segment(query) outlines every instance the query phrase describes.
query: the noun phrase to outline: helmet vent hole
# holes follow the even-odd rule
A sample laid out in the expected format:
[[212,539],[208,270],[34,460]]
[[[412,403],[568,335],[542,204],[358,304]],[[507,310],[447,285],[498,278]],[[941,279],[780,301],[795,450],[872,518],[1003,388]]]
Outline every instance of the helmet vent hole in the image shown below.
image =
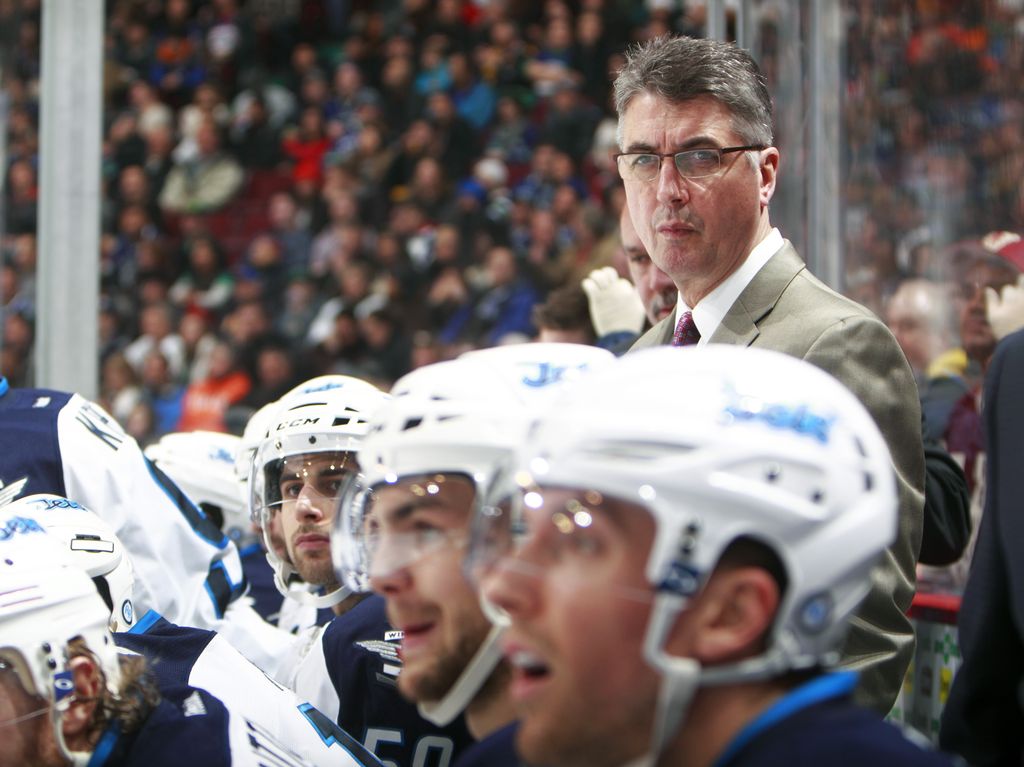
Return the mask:
[[352,420],[350,417],[336,417],[333,421],[332,426],[342,426],[350,424]]
[[773,483],[778,481],[780,479],[782,472],[781,466],[774,463],[767,466],[765,472],[765,479],[769,482]]
[[819,504],[823,502],[825,495],[821,489],[812,491],[811,495],[811,499],[813,503]]
[[407,431],[419,427],[423,421],[422,417],[408,418],[403,425],[402,431]]

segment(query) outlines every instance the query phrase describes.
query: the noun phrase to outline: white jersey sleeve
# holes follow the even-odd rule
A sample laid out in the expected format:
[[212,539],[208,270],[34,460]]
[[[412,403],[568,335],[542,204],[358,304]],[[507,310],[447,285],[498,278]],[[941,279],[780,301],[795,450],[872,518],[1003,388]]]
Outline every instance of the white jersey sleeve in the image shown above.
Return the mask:
[[57,429],[66,496],[90,508],[112,525],[132,557],[136,580],[135,597],[137,614],[153,609],[178,624],[216,629],[231,601],[244,593],[244,581],[240,560],[234,544],[164,475],[145,458],[137,443],[100,406],[74,394],[58,414]]

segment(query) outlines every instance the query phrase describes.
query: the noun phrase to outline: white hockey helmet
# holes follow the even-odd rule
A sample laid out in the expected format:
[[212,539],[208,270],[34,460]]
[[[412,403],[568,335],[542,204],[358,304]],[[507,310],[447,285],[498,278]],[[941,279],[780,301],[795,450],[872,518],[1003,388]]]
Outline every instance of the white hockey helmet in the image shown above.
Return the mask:
[[237,435],[208,431],[166,433],[158,442],[147,447],[144,452],[210,519],[219,522],[218,526],[240,549],[258,541],[258,537],[252,530],[246,502],[242,497],[235,471],[235,462],[241,446],[241,440]]
[[[851,616],[870,588],[872,570],[897,534],[897,495],[890,455],[881,433],[863,404],[836,379],[810,364],[781,353],[722,345],[696,349],[657,348],[627,355],[559,397],[530,434],[510,475],[519,488],[509,506],[494,496],[471,547],[471,558],[484,563],[514,548],[526,530],[522,507],[542,508],[545,487],[579,490],[582,498],[608,496],[646,507],[657,530],[645,567],[653,605],[644,641],[644,656],[663,676],[652,749],[657,755],[683,719],[697,687],[763,678],[835,663]],[[746,538],[772,549],[784,567],[786,586],[762,655],[722,667],[703,668],[693,659],[670,656],[663,648],[677,616],[704,585],[727,547]],[[552,522],[561,529],[589,523],[588,514],[577,519],[569,503],[567,513],[553,513]]]
[[257,450],[266,437],[276,409],[279,405],[279,399],[261,406],[249,419],[243,432],[235,458],[235,475],[238,482],[242,502],[248,513],[252,522],[259,523],[259,513],[251,506],[252,494],[249,485],[253,468],[252,464]]
[[134,583],[134,573],[129,554],[111,526],[94,512],[72,500],[52,494],[36,494],[16,500],[2,510],[37,520],[55,541],[66,548],[72,563],[91,577],[99,593],[108,606],[110,614],[109,627],[111,631],[126,631],[134,625],[138,617],[135,613],[132,598]]
[[[427,493],[453,475],[474,485],[474,508],[466,510],[475,514],[500,464],[509,460],[525,435],[534,415],[565,385],[615,360],[609,351],[579,344],[537,343],[492,348],[467,353],[457,359],[422,367],[399,379],[391,390],[393,399],[372,416],[370,433],[359,447],[360,480],[348,484],[335,523],[331,550],[340,579],[354,590],[368,590],[370,572],[394,571],[409,565],[427,552],[420,534],[389,534],[389,538],[405,538],[403,542],[390,541],[387,563],[374,560],[376,538],[371,521],[375,488],[423,478]],[[440,701],[419,704],[421,714],[435,724],[446,725],[465,709],[500,659],[495,628],[447,694]]]
[[74,565],[66,548],[47,532],[41,520],[24,509],[9,505],[0,510],[0,663],[13,669],[23,687],[30,695],[42,698],[50,709],[55,738],[64,756],[76,765],[86,765],[90,753],[70,751],[63,738],[62,718],[73,699],[74,685],[68,650],[69,643],[76,638],[83,639],[102,669],[107,687],[115,696],[119,693],[121,678],[118,652],[107,626],[110,613],[89,576]]
[[[337,454],[339,474],[357,472],[356,452],[368,429],[368,418],[390,397],[373,385],[354,377],[335,375],[314,379],[288,393],[278,401],[267,434],[254,455],[251,483],[252,508],[259,515],[267,550],[267,557],[275,573],[275,584],[282,595],[318,607],[328,607],[338,603],[351,593],[346,587],[340,587],[320,596],[306,591],[289,588],[289,581],[299,574],[290,561],[277,555],[270,537],[270,525],[273,515],[282,507],[281,480],[286,464],[289,472],[301,471],[299,464],[305,459]],[[317,488],[317,492],[336,505],[340,488]]]

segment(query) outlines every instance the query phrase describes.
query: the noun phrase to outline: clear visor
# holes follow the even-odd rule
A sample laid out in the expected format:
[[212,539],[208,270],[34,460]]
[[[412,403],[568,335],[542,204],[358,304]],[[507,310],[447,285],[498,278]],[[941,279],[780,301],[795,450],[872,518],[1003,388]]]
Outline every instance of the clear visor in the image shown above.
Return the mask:
[[477,487],[472,478],[465,474],[434,472],[428,474],[412,475],[368,486],[361,477],[350,480],[346,485],[335,521],[332,548],[336,572],[340,581],[354,591],[372,591],[373,579],[385,577],[443,551],[458,551],[460,558],[470,537],[472,521],[476,511]]
[[303,500],[330,508],[332,513],[337,504],[345,481],[358,470],[353,441],[350,437],[335,437],[319,435],[298,435],[264,443],[256,454],[250,486],[251,494],[251,508],[264,526],[274,513]]
[[565,588],[585,588],[610,565],[628,557],[633,567],[622,567],[622,578],[612,581],[609,595],[647,603],[653,600],[654,592],[645,579],[645,567],[654,540],[654,519],[641,505],[609,497],[594,489],[537,486],[524,472],[495,483],[476,517],[465,562],[466,575],[480,591],[482,608],[496,625],[508,625],[508,616],[488,595],[494,586],[509,578],[556,579]]
[[48,714],[51,709],[49,702],[26,688],[22,681],[22,675],[27,673],[22,664],[15,659],[0,655],[0,696],[7,699],[8,703],[3,709],[10,715],[0,720],[0,733],[6,728],[15,726],[23,722]]

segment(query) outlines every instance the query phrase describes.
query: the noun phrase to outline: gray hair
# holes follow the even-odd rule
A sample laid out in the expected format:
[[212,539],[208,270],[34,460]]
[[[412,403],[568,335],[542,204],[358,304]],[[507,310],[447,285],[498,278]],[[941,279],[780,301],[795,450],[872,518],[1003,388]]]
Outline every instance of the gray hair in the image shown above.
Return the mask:
[[732,113],[732,127],[745,143],[769,146],[773,143],[771,99],[765,77],[749,52],[732,43],[681,36],[662,36],[635,46],[627,52],[625,62],[614,82],[615,107],[619,117],[617,140],[622,149],[622,118],[632,99],[641,93],[648,92],[674,103],[681,103],[703,95],[709,96],[721,102]]

